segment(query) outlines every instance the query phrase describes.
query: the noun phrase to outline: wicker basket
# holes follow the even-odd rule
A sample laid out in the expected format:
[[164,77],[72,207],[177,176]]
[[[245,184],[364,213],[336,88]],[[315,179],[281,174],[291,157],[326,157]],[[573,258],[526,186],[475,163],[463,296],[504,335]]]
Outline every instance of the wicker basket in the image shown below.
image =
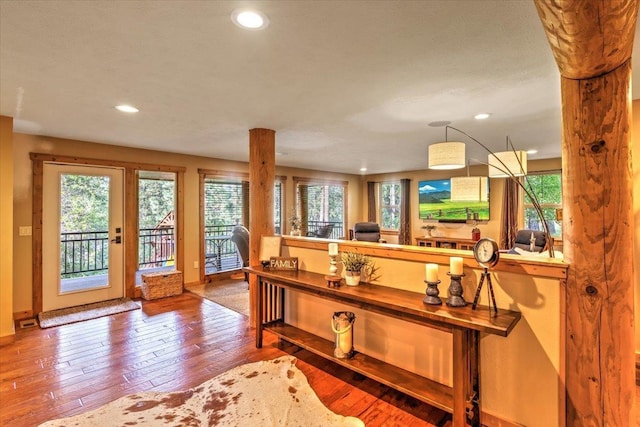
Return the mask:
[[145,274],[141,275],[143,281],[141,287],[142,295],[145,300],[151,300],[181,294],[183,289],[183,277],[181,271],[171,271],[169,272],[164,272]]

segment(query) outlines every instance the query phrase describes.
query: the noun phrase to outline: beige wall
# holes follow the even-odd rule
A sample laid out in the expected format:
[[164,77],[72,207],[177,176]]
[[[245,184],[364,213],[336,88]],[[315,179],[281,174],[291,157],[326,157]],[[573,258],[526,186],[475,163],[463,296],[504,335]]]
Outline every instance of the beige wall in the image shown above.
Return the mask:
[[[13,211],[17,226],[31,225],[32,205],[32,169],[29,153],[33,152],[121,161],[157,164],[186,167],[184,203],[185,226],[184,275],[185,283],[199,282],[199,269],[192,267],[199,257],[199,183],[198,168],[226,171],[249,172],[248,163],[228,161],[216,159],[137,149],[118,146],[21,134],[15,133],[13,137],[14,143],[13,163],[14,169],[14,196]],[[293,184],[293,176],[325,178],[337,180],[349,180],[348,200],[348,223],[352,224],[361,217],[358,209],[361,204],[359,190],[361,177],[354,175],[339,174],[290,168],[276,167],[276,175],[287,176],[285,187],[285,214],[292,210],[295,199]],[[14,243],[13,265],[15,273],[14,281],[13,312],[29,311],[32,307],[31,237],[18,237]]]
[[[531,427],[549,427],[561,425],[564,376],[564,354],[562,348],[562,305],[564,289],[558,279],[544,276],[495,271],[492,280],[498,307],[522,312],[522,318],[508,337],[481,334],[480,370],[482,377],[481,401],[483,411],[502,419]],[[452,343],[450,334],[377,314],[346,305],[291,291],[287,304],[287,322],[332,341],[334,337],[329,326],[333,312],[344,310],[355,312],[354,341],[356,350],[448,385],[452,384]],[[425,263],[432,262],[435,251],[429,248],[412,248],[411,261],[373,256],[381,276],[377,284],[424,294]],[[326,247],[316,249],[288,246],[286,237],[282,255],[299,257],[300,269],[326,274],[328,266]],[[465,262],[463,285],[465,300],[472,300],[482,270],[467,267],[477,265],[470,254],[463,254]],[[440,265],[440,295],[446,295],[448,265]],[[517,262],[524,258],[516,255],[502,255],[501,263]],[[537,259],[548,266],[563,265],[561,260]],[[484,306],[488,305],[486,292],[482,292],[480,302]]]
[[[426,224],[432,224],[437,225],[436,234],[448,237],[471,239],[471,230],[475,227],[470,224],[446,223],[437,223],[420,219],[418,207],[418,184],[420,180],[445,179],[454,176],[466,176],[466,169],[451,171],[441,171],[427,170],[371,175],[365,177],[362,188],[363,200],[361,209],[366,219],[367,211],[367,181],[381,182],[404,179],[410,179],[411,209],[411,229],[413,238],[427,234],[420,227]],[[481,230],[481,236],[499,240],[499,234],[502,212],[502,203],[503,179],[490,179],[490,220],[478,223],[477,227]],[[529,161],[528,170],[532,172],[538,171],[561,170],[561,159],[557,159],[539,160]],[[487,166],[480,165],[470,167],[470,175],[486,176]],[[385,236],[390,243],[397,243],[397,236]]]
[[12,140],[13,134],[13,119],[5,116],[0,116],[0,249],[1,253],[0,258],[0,337],[14,335],[13,308],[13,248],[13,164],[13,144]]

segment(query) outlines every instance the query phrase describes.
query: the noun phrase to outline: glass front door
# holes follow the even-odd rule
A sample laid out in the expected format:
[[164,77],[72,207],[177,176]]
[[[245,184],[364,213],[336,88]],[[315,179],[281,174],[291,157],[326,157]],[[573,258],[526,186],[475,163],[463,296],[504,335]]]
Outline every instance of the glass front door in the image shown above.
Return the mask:
[[123,279],[123,169],[44,163],[43,195],[43,311],[124,297]]

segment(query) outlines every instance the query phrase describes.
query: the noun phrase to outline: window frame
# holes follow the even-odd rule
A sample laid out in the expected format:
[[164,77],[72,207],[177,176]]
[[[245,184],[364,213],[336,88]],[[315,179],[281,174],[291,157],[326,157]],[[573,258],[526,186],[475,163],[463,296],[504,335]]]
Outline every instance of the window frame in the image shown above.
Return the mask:
[[[307,209],[302,209],[299,189],[300,185],[313,186],[330,186],[341,187],[343,191],[343,199],[342,226],[343,234],[346,233],[348,217],[348,181],[317,178],[298,177],[294,175],[293,179],[295,200],[294,205],[294,215],[301,217],[302,225],[302,235],[305,235],[307,231],[308,218],[304,218],[304,212]],[[291,224],[287,224],[287,231],[291,232]]]
[[[376,214],[380,224],[381,231],[388,233],[399,233],[400,229],[401,212],[402,204],[402,189],[400,180],[390,180],[377,183],[377,199]],[[396,195],[398,203],[394,205],[385,205],[383,202],[383,187],[389,185],[398,186]],[[395,208],[397,209],[398,215],[398,224],[397,228],[389,227],[385,227],[384,220],[383,210],[386,208]]]
[[[558,175],[560,182],[560,199],[559,203],[541,203],[540,205],[541,209],[556,209],[554,210],[562,209],[563,203],[562,173],[562,171],[558,169],[552,170],[529,172],[524,180],[530,179],[527,177],[549,175]],[[526,203],[527,196],[523,193],[521,203],[520,216],[519,221],[526,229],[528,225],[526,222],[526,209],[536,209],[532,203]],[[556,219],[560,226],[560,232],[555,234],[550,232],[550,237],[557,241],[562,240],[563,228],[561,219]],[[527,182],[522,183],[529,189]]]

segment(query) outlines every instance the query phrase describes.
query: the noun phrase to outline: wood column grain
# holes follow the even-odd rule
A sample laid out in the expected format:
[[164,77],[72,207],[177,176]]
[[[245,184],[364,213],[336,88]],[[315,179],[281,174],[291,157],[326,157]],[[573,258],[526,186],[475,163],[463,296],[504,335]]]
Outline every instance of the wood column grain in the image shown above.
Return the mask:
[[566,299],[566,425],[621,426],[635,425],[633,275],[633,215],[632,172],[630,150],[631,93],[630,89],[631,69],[630,61],[638,9],[638,0],[559,2],[555,0],[536,0],[536,6],[561,73],[563,134],[562,139],[564,234],[564,256],[569,265]]
[[565,224],[564,247],[565,258],[571,265],[568,272],[567,303],[567,357],[568,415],[570,424],[583,423],[587,420],[589,425],[632,425],[635,418],[630,416],[635,390],[633,310],[633,249],[632,184],[630,145],[630,109],[627,104],[631,71],[630,60],[613,72],[593,79],[575,80],[562,78],[563,99],[575,108],[563,108],[563,184]]
[[[259,264],[259,254],[261,235],[274,235],[274,196],[275,174],[275,130],[255,128],[249,131],[250,140],[249,147],[249,169],[250,219],[249,228],[250,234],[249,257],[251,267]],[[250,291],[251,299],[250,304],[251,324],[256,325],[257,323],[255,294],[254,290],[257,285],[257,279],[256,275],[250,275]]]

